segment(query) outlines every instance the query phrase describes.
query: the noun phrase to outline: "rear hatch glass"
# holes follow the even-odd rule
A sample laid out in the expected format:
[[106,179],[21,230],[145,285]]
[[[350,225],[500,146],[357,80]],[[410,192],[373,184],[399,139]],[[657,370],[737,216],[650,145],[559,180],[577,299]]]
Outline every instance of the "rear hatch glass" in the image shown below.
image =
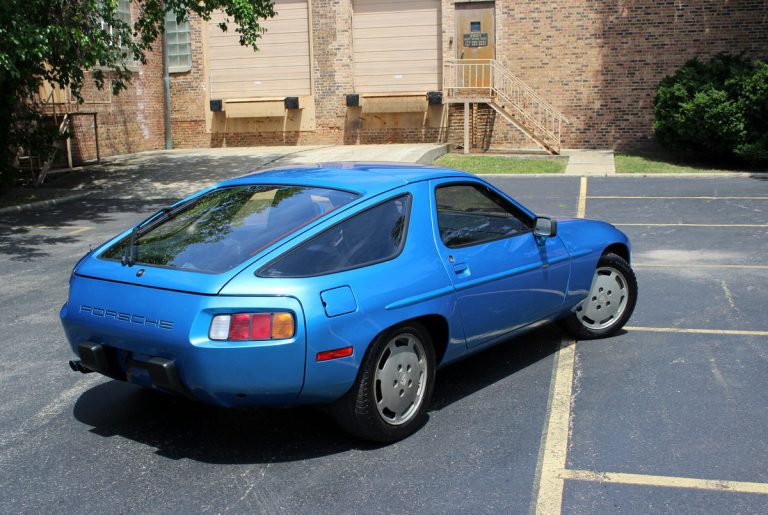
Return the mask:
[[315,220],[357,198],[357,194],[345,191],[313,187],[274,185],[244,185],[218,188],[168,210],[163,210],[138,226],[132,233],[109,248],[100,255],[101,259],[130,264],[145,265],[216,274],[227,272],[269,246]]

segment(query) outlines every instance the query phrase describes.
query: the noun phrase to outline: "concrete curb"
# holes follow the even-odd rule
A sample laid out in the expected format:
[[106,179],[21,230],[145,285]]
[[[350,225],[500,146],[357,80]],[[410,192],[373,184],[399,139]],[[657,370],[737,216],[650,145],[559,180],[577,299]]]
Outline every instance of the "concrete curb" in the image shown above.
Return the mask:
[[768,172],[702,172],[698,173],[616,173],[615,177],[652,177],[656,178],[660,177],[683,178],[761,178],[768,179]]
[[0,214],[3,214],[21,212],[41,208],[51,207],[60,204],[80,199],[91,195],[94,191],[86,191],[84,192],[78,193],[54,199],[32,202],[30,203],[0,208]]
[[[491,174],[473,174],[479,177],[501,178],[518,177],[567,177],[563,172],[559,173],[520,173],[498,174],[493,173]],[[569,177],[574,177],[576,176],[570,175]]]
[[436,159],[448,153],[450,149],[450,144],[443,144],[438,147],[430,149],[424,153],[421,157],[416,160],[416,163],[423,164],[432,165]]

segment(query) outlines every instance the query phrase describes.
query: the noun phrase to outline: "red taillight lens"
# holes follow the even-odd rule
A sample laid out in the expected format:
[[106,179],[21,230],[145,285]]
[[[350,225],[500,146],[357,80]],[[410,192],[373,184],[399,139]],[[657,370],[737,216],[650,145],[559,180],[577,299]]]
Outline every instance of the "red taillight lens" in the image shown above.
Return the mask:
[[249,338],[251,315],[249,314],[235,314],[231,316],[228,340],[248,340]]
[[286,312],[279,312],[275,313],[246,313],[219,315],[213,317],[209,331],[209,339],[219,341],[236,341],[282,339],[292,338],[295,333],[295,323],[293,314]]
[[271,335],[271,314],[255,314],[251,316],[251,322],[250,339],[270,339]]

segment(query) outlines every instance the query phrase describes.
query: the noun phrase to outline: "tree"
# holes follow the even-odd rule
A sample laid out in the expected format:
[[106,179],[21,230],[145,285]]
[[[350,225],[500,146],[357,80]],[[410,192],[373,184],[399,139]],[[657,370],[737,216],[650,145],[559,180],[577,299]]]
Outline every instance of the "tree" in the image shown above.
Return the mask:
[[[12,163],[18,145],[44,145],[55,136],[40,123],[41,113],[35,99],[41,85],[48,81],[53,87],[68,88],[78,103],[83,101],[81,94],[86,71],[92,71],[96,85],[99,89],[109,86],[116,95],[126,88],[131,78],[130,66],[134,61],[146,65],[146,55],[163,31],[166,14],[171,11],[181,23],[193,13],[208,21],[214,10],[221,9],[226,13],[228,20],[236,23],[241,45],[248,45],[257,50],[256,42],[264,31],[259,22],[275,15],[271,0],[132,0],[134,9],[138,8],[138,16],[132,24],[127,23],[118,13],[118,0],[1,0],[0,5],[0,191],[13,183],[15,176]],[[219,25],[226,32],[226,23]]]

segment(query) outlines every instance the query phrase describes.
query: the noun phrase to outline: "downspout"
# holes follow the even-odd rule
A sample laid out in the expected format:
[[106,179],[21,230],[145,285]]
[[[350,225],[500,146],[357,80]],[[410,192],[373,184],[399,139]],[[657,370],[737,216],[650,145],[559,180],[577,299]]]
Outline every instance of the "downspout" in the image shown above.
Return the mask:
[[173,148],[171,122],[170,85],[170,81],[168,59],[167,33],[163,25],[162,40],[163,68],[164,94],[164,117],[165,139],[165,149],[169,150]]

